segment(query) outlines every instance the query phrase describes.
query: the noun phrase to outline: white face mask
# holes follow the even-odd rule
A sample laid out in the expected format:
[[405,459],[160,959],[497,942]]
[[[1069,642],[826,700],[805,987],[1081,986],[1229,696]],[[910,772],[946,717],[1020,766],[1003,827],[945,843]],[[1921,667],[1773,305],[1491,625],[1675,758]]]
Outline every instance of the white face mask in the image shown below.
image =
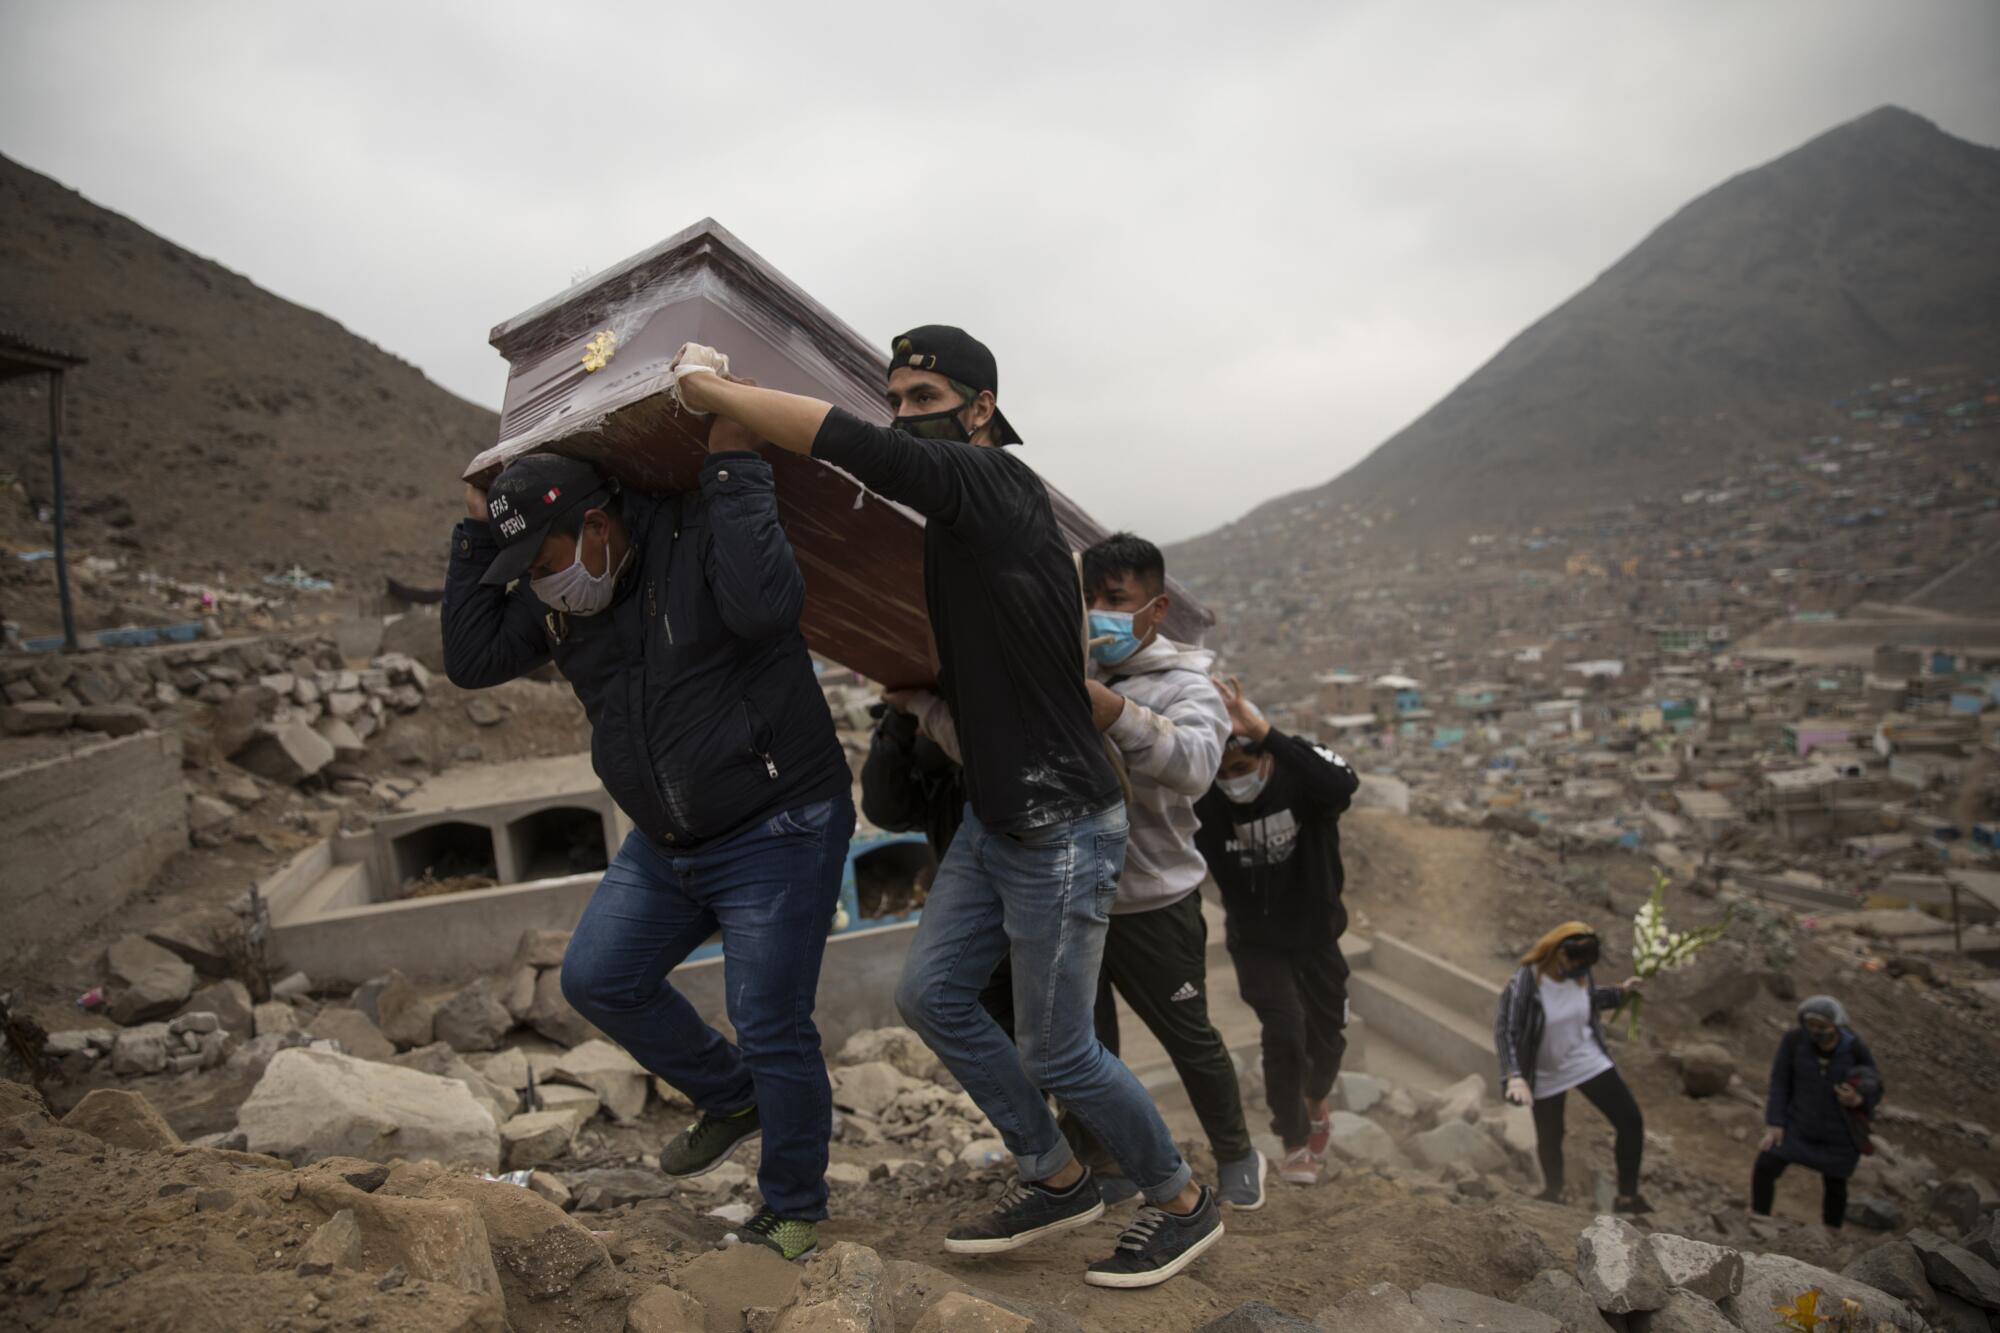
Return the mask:
[[1216,778],[1216,786],[1229,800],[1237,804],[1250,804],[1261,794],[1268,782],[1268,774],[1260,769],[1236,778]]
[[599,613],[612,602],[618,578],[631,557],[630,548],[616,569],[610,569],[602,576],[591,576],[583,560],[583,543],[580,538],[576,545],[576,557],[571,565],[551,575],[531,580],[531,587],[536,597],[546,605],[571,615],[588,616]]

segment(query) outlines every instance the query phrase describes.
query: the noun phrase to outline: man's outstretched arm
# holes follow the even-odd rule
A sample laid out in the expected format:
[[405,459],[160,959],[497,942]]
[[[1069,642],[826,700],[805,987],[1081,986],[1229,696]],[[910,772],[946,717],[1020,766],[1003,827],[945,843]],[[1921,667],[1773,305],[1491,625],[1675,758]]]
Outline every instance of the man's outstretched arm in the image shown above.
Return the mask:
[[714,413],[745,427],[751,435],[795,453],[808,454],[832,405],[820,400],[724,379],[716,373],[695,372],[682,374],[677,387],[683,404],[697,412]]

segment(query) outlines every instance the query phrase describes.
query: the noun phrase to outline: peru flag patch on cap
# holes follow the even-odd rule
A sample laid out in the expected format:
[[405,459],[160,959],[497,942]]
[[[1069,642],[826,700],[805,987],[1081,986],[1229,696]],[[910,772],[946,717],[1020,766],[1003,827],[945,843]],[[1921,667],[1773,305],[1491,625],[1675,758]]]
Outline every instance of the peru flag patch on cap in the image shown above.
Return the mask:
[[543,498],[544,504],[552,504],[561,496],[561,491],[559,487],[548,489]]

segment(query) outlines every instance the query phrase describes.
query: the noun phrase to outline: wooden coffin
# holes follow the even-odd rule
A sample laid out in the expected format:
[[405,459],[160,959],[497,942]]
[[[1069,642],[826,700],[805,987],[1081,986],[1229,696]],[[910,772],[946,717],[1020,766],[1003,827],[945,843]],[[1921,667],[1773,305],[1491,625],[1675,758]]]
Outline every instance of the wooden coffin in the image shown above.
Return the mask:
[[[485,485],[509,460],[541,449],[591,461],[638,489],[659,493],[692,488],[704,459],[708,419],[681,414],[666,392],[670,360],[683,342],[701,342],[728,352],[732,370],[763,385],[828,400],[867,420],[886,423],[886,356],[712,220],[705,220],[494,328],[489,341],[510,363],[498,442],[472,460],[464,476]],[[811,458],[766,447],[776,475],[780,513],[809,590],[802,625],[812,650],[890,688],[934,682],[935,658],[923,601],[921,516],[867,490],[847,473]],[[1198,642],[1212,618],[1177,584],[1167,634],[1184,642]],[[1102,538],[1105,530],[1051,486],[1057,521],[1077,550]]]

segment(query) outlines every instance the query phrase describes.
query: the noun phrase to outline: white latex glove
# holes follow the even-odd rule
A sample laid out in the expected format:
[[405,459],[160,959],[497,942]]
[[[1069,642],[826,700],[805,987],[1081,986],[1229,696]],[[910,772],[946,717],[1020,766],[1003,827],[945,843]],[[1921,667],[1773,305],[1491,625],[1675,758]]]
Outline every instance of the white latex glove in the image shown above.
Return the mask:
[[676,354],[670,368],[673,379],[669,391],[679,409],[695,416],[710,415],[692,408],[681,394],[681,382],[691,374],[718,374],[727,375],[729,367],[728,357],[715,349],[704,345],[689,342],[683,344]]
[[1514,1075],[1507,1080],[1505,1091],[1506,1100],[1515,1105],[1525,1106],[1532,1100],[1531,1092],[1524,1078]]

